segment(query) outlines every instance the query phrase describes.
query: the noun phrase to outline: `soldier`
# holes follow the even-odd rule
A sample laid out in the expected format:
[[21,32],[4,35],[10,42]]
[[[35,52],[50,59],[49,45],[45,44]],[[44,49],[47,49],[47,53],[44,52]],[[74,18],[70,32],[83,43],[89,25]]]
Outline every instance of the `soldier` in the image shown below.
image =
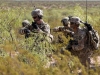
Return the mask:
[[28,27],[27,26],[28,30],[30,30],[31,32],[38,33],[43,33],[47,35],[50,39],[51,40],[53,40],[53,37],[50,33],[50,26],[46,23],[43,21],[43,11],[39,9],[36,9],[32,11],[31,14],[34,21],[35,22],[31,22],[33,23]]
[[71,33],[73,37],[74,38],[70,40],[68,45],[67,48],[67,49],[71,51],[72,54],[78,56],[80,60],[83,65],[87,66],[86,63],[87,60],[88,62],[88,59],[91,55],[92,54],[92,50],[90,49],[92,49],[90,45],[89,47],[88,38],[87,32],[91,31],[92,30],[92,26],[90,24],[84,23],[85,25],[85,27],[83,28],[80,27],[81,22],[82,22],[79,17],[72,17],[70,20],[70,27],[72,28],[72,32]]
[[22,28],[20,28],[19,32],[22,36],[23,35],[25,34],[25,38],[28,38],[30,36],[30,32],[29,28],[31,25],[29,21],[27,20],[23,20],[22,23]]
[[70,20],[70,26],[72,29],[72,34],[73,32],[72,36],[73,34],[73,39],[70,40],[70,43],[72,50],[77,51],[79,51],[83,49],[84,47],[85,42],[86,38],[85,39],[86,33],[86,31],[80,27],[80,22],[81,24],[80,20],[81,21],[79,17],[72,17]]
[[39,32],[44,32],[50,34],[50,26],[46,23],[43,21],[43,11],[39,9],[36,9],[32,11],[31,14],[34,21],[35,22],[32,22],[33,29],[32,27],[31,31],[37,30]]
[[34,31],[44,33],[49,37],[52,42],[53,38],[53,37],[50,33],[50,26],[46,23],[43,21],[43,11],[39,9],[36,9],[32,11],[31,14],[34,21],[33,23],[32,21],[32,29],[29,29],[34,32]]
[[63,32],[63,33],[67,39],[68,35],[72,36],[68,33],[71,31],[70,25],[69,27],[70,22],[69,21],[69,17],[64,17],[61,21],[61,22],[63,25],[64,26],[59,26],[54,28],[53,31],[56,32]]

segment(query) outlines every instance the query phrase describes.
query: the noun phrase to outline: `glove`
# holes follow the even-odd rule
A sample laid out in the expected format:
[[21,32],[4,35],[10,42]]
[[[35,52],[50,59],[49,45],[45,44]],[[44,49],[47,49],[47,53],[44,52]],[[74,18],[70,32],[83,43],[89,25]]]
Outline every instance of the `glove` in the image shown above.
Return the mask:
[[21,35],[28,33],[29,33],[29,30],[26,28],[24,27],[20,29],[19,32]]
[[93,30],[92,29],[92,25],[87,23],[84,23],[85,27],[86,26],[89,31]]
[[30,33],[30,30],[26,28],[25,27],[24,32],[25,34]]

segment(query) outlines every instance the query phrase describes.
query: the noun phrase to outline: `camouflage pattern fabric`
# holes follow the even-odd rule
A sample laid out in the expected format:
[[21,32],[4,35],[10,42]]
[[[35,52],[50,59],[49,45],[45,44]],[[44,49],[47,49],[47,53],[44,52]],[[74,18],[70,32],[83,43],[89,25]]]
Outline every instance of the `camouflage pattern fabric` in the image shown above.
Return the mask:
[[31,12],[32,17],[39,15],[37,16],[43,16],[43,11],[40,9],[36,9]]
[[32,22],[32,25],[27,26],[29,27],[24,27],[20,28],[19,33],[22,34],[20,35],[25,34],[25,38],[29,38],[28,37],[33,35],[31,35],[32,31],[34,33],[43,33],[48,36],[48,41],[52,41],[53,39],[53,35],[50,34],[50,27],[47,23],[46,24],[43,20],[40,25],[39,25],[34,22]]
[[72,37],[72,34],[70,34],[71,32],[71,28],[70,27],[66,28],[63,26],[60,26],[56,27],[52,30],[55,32],[63,32],[64,35],[67,39],[69,34],[70,37]]
[[34,28],[30,31],[34,31],[32,32],[36,31],[37,32],[46,34],[48,36],[48,40],[49,42],[53,40],[53,35],[50,34],[50,26],[46,23],[43,21],[42,21],[41,25],[39,25],[35,24],[37,28],[35,30]]
[[77,41],[78,44],[74,44],[72,45],[72,49],[76,51],[79,51],[85,48],[86,42],[86,38],[87,40],[86,35],[86,31],[82,29],[79,27],[78,30],[78,32],[74,33],[73,36],[73,40]]
[[72,50],[70,51],[72,55],[77,56],[82,64],[85,66],[88,66],[89,62],[89,58],[90,58],[93,52],[88,48],[86,49],[84,49],[80,51],[74,51]]
[[72,49],[70,50],[71,54],[77,56],[80,60],[80,61],[83,65],[87,66],[87,63],[89,58],[92,54],[94,52],[92,52],[90,47],[88,47],[87,38],[87,33],[86,35],[87,30],[85,29],[79,28],[77,33],[74,33],[73,36],[73,40],[74,40],[78,43],[75,43],[71,44]]

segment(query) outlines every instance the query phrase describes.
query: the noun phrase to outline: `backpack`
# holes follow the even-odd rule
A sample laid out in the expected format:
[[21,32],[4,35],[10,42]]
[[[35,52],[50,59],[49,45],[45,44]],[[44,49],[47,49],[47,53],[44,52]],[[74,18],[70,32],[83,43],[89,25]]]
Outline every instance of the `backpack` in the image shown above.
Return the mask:
[[97,50],[99,47],[99,35],[97,31],[93,29],[92,30],[87,32],[88,39],[87,39],[89,47],[92,49],[90,50]]

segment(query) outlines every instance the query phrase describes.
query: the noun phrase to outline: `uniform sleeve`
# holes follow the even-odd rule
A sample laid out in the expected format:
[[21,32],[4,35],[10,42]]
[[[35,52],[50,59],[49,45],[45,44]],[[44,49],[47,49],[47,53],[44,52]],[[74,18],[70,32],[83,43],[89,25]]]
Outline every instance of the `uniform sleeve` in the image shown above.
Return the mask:
[[81,35],[80,33],[80,36],[78,38],[78,44],[76,45],[72,45],[72,49],[76,51],[82,50],[84,47],[84,46],[86,35],[84,31]]
[[50,27],[47,23],[47,25],[45,25],[44,30],[44,32],[49,33],[50,33]]
[[59,32],[63,31],[64,27],[63,26],[60,26],[56,27],[52,30],[55,32]]

